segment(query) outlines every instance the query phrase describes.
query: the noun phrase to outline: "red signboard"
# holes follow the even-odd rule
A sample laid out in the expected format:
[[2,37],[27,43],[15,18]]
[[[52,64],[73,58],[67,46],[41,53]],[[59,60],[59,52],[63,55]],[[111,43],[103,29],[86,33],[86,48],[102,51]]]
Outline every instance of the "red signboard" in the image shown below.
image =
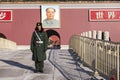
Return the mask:
[[0,10],[0,21],[12,21],[12,10]]
[[120,21],[120,9],[93,9],[89,10],[89,20],[92,21]]

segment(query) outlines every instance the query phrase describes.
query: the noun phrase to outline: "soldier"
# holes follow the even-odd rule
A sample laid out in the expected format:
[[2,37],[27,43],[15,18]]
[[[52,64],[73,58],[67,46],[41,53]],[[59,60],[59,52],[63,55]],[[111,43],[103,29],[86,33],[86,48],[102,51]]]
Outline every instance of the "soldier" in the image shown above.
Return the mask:
[[30,48],[33,54],[32,55],[32,60],[35,61],[35,70],[36,68],[35,72],[39,72],[43,73],[44,64],[44,60],[46,60],[46,54],[45,53],[47,49],[48,42],[48,38],[46,32],[45,33],[42,27],[42,24],[41,23],[37,23],[36,26],[35,30],[32,35]]
[[53,8],[47,8],[46,10],[46,14],[47,18],[43,20],[43,27],[51,28],[50,27],[52,28],[55,27],[59,27],[59,21],[55,19],[54,18],[56,10]]

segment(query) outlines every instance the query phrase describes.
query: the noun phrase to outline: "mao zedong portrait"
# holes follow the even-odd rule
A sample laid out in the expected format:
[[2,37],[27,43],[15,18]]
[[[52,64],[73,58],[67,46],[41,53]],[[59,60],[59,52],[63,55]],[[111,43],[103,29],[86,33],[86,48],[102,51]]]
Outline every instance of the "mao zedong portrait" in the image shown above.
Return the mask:
[[[55,19],[55,14],[56,10],[53,8],[49,8],[51,7],[47,8],[46,8],[45,12],[46,10],[46,19],[43,20],[43,27],[46,28],[57,28],[61,25],[59,25],[59,20]],[[59,16],[59,15],[58,14],[58,16]]]

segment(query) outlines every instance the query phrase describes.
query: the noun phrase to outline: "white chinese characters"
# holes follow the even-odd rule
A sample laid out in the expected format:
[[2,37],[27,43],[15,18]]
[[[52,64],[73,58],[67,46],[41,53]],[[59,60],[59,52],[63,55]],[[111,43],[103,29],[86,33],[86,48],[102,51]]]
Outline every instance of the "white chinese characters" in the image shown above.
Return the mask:
[[1,12],[0,15],[0,19],[4,19],[6,17],[6,13],[5,12]]

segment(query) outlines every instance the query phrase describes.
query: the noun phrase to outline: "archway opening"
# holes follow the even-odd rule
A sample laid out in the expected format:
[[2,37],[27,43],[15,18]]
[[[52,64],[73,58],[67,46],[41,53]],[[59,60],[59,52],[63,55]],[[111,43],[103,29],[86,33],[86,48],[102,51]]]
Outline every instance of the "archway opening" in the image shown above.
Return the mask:
[[60,42],[61,44],[60,40],[60,36],[58,32],[54,30],[50,29],[48,30],[46,30],[47,35],[49,40],[49,43],[48,48],[51,48],[60,49]]
[[3,33],[0,33],[0,38],[8,39],[7,38]]

